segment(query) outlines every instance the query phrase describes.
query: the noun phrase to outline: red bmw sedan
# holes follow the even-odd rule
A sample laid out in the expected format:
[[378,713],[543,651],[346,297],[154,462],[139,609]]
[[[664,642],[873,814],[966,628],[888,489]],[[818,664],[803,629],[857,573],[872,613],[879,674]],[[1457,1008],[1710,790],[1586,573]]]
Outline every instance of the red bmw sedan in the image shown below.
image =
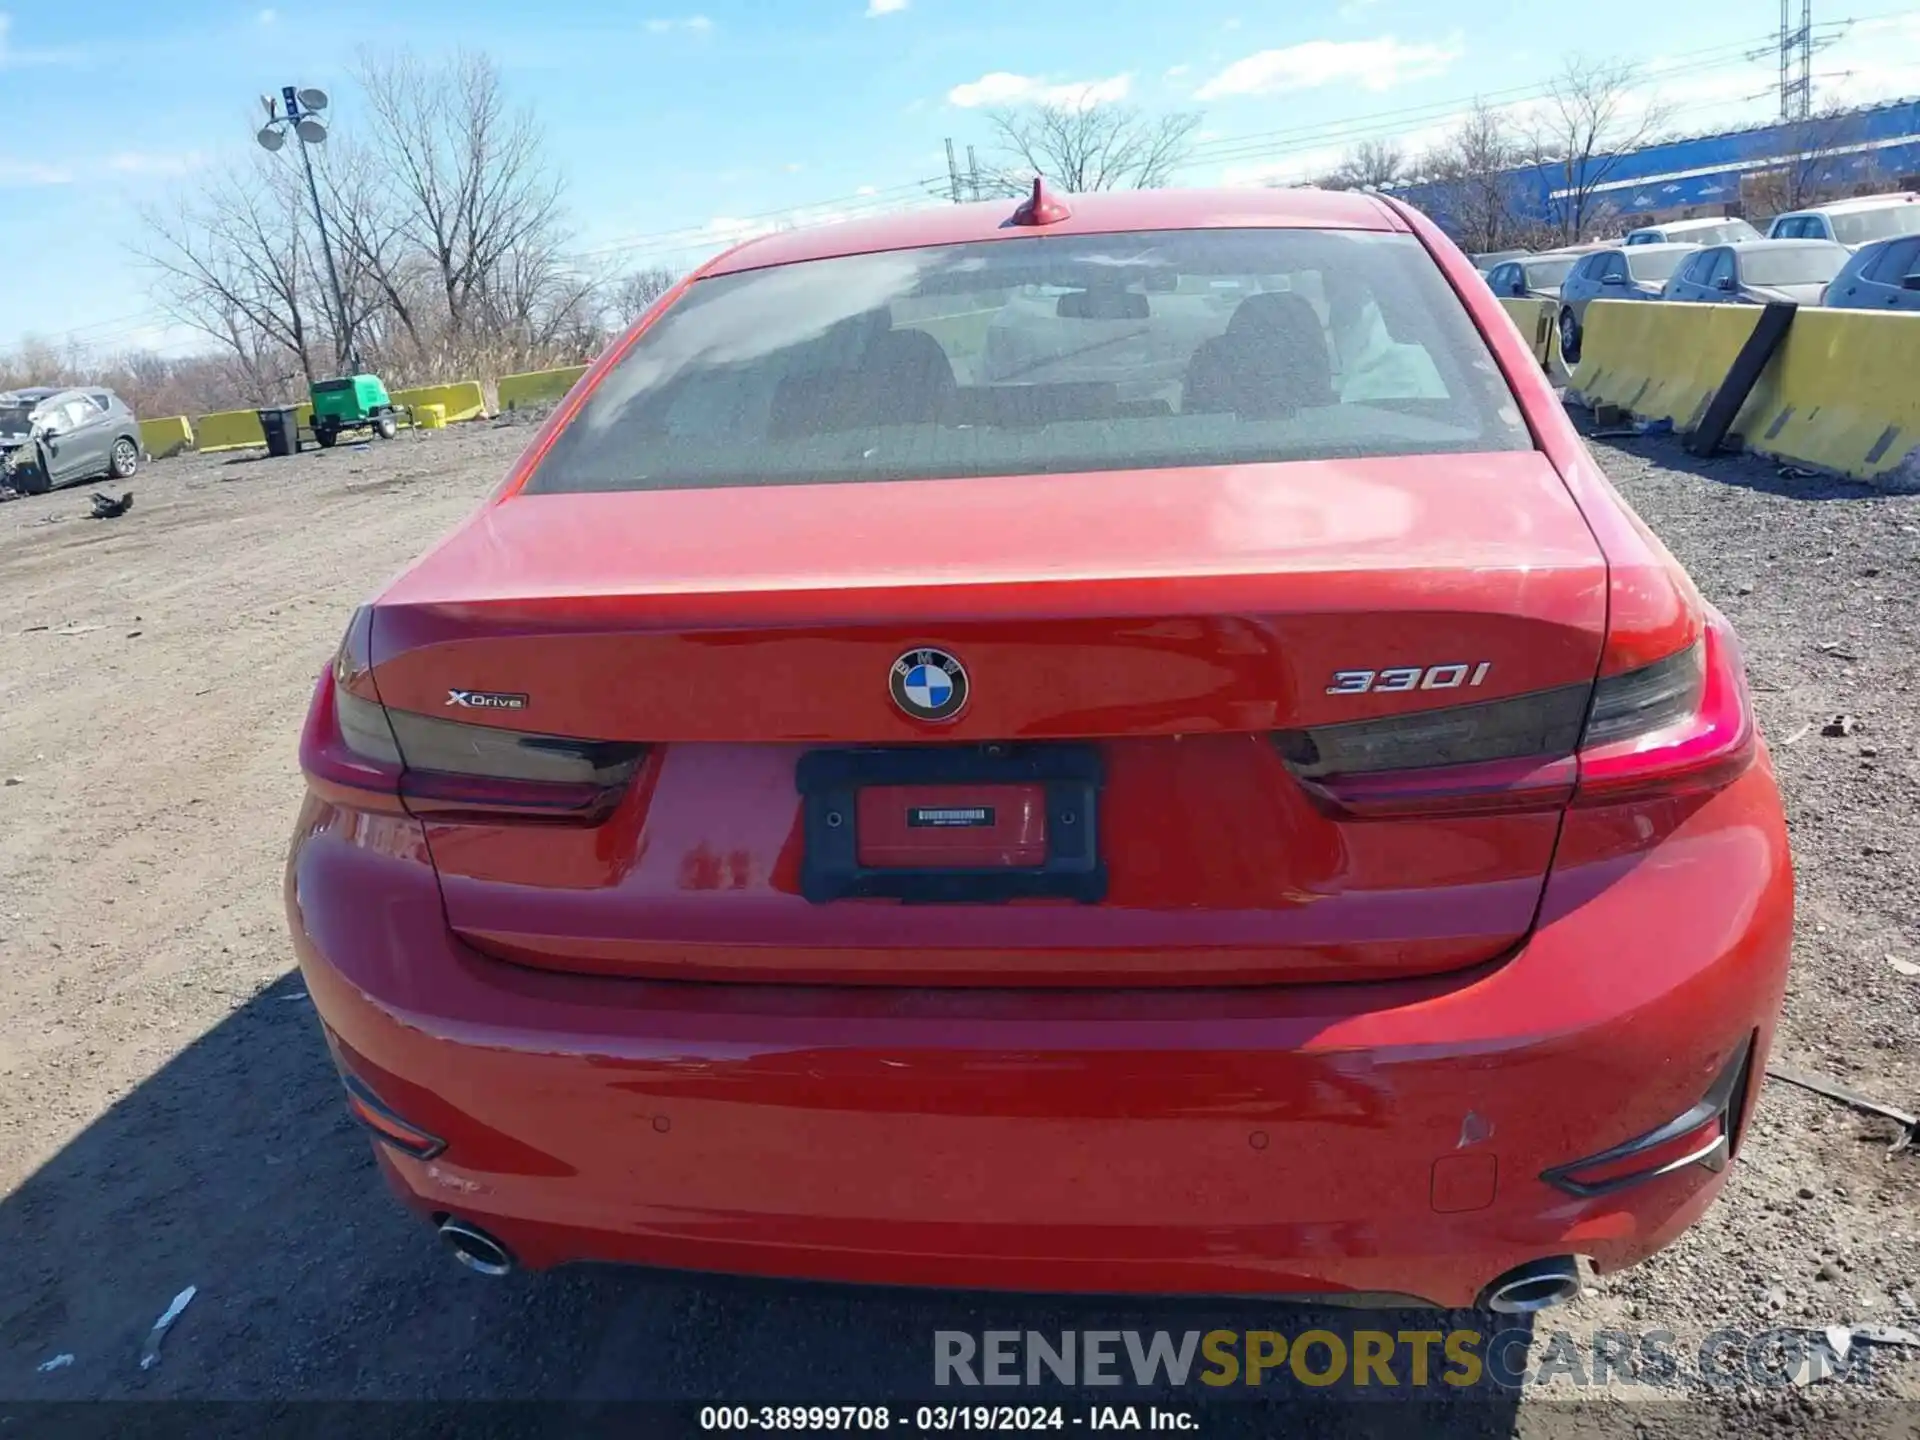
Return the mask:
[[592,366],[479,511],[358,611],[314,691],[299,751],[308,786],[285,883],[292,938],[351,1107],[397,1193],[482,1272],[591,1260],[792,1277],[1044,1291],[1189,1292],[1536,1310],[1667,1245],[1713,1201],[1750,1119],[1786,981],[1794,891],[1781,805],[1731,629],[1600,473],[1522,340],[1463,255],[1420,215],[1387,197],[1281,190],[1053,196],[955,207],[750,240],[692,275]]

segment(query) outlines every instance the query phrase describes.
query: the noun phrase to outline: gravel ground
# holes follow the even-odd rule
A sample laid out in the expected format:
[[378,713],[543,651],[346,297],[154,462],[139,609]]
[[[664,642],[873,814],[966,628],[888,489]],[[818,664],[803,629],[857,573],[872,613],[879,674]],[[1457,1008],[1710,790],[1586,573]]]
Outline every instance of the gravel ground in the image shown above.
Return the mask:
[[[134,481],[135,509],[119,521],[86,520],[86,489],[0,505],[0,1094],[0,1428],[29,1400],[169,1397],[270,1400],[704,1397],[862,1401],[925,1384],[932,1329],[1185,1327],[1208,1312],[1189,1307],[889,1293],[593,1271],[487,1282],[460,1272],[382,1192],[362,1136],[347,1123],[284,937],[279,871],[300,787],[292,752],[308,689],[354,604],[466,512],[500,476],[528,431],[475,425],[284,461],[199,456],[153,465]],[[1920,811],[1920,719],[1914,659],[1920,624],[1920,500],[1791,477],[1748,457],[1693,461],[1669,438],[1594,445],[1611,476],[1739,628],[1791,814],[1803,917],[1779,1058],[1912,1107],[1920,984],[1892,961],[1920,962],[1920,851],[1905,832]],[[1670,1329],[1683,1352],[1714,1329],[1880,1322],[1920,1325],[1919,1160],[1886,1157],[1889,1126],[1775,1082],[1722,1201],[1679,1245],[1540,1324],[1579,1339],[1598,1326]],[[1420,1429],[1447,1434],[1690,1433],[1724,1426],[1824,1434],[1910,1434],[1920,1398],[1920,1352],[1879,1351],[1870,1387],[1724,1385],[1713,1402],[1556,1406],[1560,1380],[1527,1399],[1421,1413]],[[175,1292],[199,1287],[153,1370],[137,1365],[144,1333]],[[1203,1433],[1273,1434],[1275,1416],[1244,1407],[1210,1412]],[[484,1429],[532,1434],[541,1417],[494,1409]],[[1369,1432],[1405,1429],[1405,1407],[1374,1407]],[[1231,1325],[1259,1325],[1259,1307],[1213,1311]],[[1858,717],[1854,734],[1822,733],[1836,713]],[[1910,1403],[1839,1409],[1866,1396]]]

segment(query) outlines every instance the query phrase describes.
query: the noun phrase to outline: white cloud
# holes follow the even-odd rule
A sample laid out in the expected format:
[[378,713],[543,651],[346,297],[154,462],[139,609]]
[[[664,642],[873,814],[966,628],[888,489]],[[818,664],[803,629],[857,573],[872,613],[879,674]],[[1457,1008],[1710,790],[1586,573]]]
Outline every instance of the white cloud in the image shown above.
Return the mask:
[[1920,14],[1908,13],[1861,20],[1839,36],[1819,58],[1820,72],[1814,79],[1814,106],[1830,102],[1854,106],[1910,96],[1920,89]]
[[[1293,150],[1266,158],[1227,165],[1221,169],[1217,183],[1228,187],[1306,183],[1333,172],[1351,153],[1362,138],[1395,145],[1410,162],[1447,140],[1469,116],[1464,110],[1417,127],[1389,133],[1361,136],[1346,143]],[[1502,107],[1501,114],[1512,123],[1519,123],[1523,106]]]
[[1208,100],[1322,87],[1331,84],[1356,84],[1366,91],[1382,92],[1414,80],[1442,75],[1465,51],[1457,35],[1443,44],[1404,44],[1390,35],[1373,39],[1347,42],[1316,40],[1251,54],[1227,66],[1198,89],[1197,98]]
[[174,178],[188,174],[200,168],[205,162],[206,157],[198,151],[173,154],[133,151],[124,151],[110,156],[106,162],[109,169],[118,173],[150,177]]
[[[804,206],[762,217],[746,218],[714,216],[697,229],[698,238],[686,249],[713,251],[766,235],[885,214],[894,211],[937,207],[948,202],[936,195],[899,204],[836,206]],[[861,195],[873,193],[873,187],[863,187]]]
[[8,13],[0,10],[0,70],[43,65],[59,65],[75,63],[80,57],[76,50],[24,50],[11,45],[12,16]]
[[1125,99],[1131,90],[1132,75],[1124,74],[1088,82],[1051,83],[1043,78],[1007,72],[990,72],[978,80],[956,86],[948,92],[948,102],[961,109],[1024,104],[1049,104],[1074,108],[1088,108]]
[[1301,183],[1332,170],[1346,155],[1347,147],[1322,147],[1263,162],[1251,162],[1226,166],[1220,172],[1218,183],[1230,187],[1247,187],[1275,184]]
[[30,160],[16,160],[0,155],[0,188],[58,185],[70,183],[73,179],[72,173],[64,168]]
[[677,31],[703,33],[713,30],[714,21],[702,14],[681,18],[653,18],[645,22],[646,30],[656,34],[661,34]]
[[1379,0],[1346,0],[1338,7],[1337,14],[1340,19],[1350,21],[1362,18],[1379,3]]
[[863,197],[872,196],[878,194],[878,187],[871,185],[864,185],[857,188],[855,195]]
[[908,8],[909,0],[870,0],[865,13],[867,18],[873,18],[901,12]]
[[784,172],[790,174],[799,173],[805,168],[800,162],[789,162],[783,166]]
[[1168,68],[1165,72],[1165,77],[1170,79],[1177,78],[1190,72],[1191,66],[1186,64],[1179,64]]
[[256,20],[259,25],[265,27],[274,25],[278,18],[278,11],[272,8],[264,8],[257,13]]

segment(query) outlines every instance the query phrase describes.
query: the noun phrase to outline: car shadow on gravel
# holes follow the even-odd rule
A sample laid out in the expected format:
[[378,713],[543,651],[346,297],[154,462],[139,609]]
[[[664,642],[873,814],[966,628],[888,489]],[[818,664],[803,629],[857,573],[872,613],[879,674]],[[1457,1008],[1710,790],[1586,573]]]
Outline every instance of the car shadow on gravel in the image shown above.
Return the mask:
[[[246,1001],[88,1127],[0,1202],[0,1430],[32,1434],[30,1401],[175,1400],[254,1402],[195,1419],[194,1433],[296,1433],[330,1401],[553,1401],[629,1416],[628,1403],[871,1405],[885,1400],[903,1417],[920,1403],[1063,1406],[1068,1417],[1106,1406],[1190,1411],[1205,1435],[1344,1433],[1480,1436],[1512,1433],[1518,1393],[1488,1380],[1456,1391],[1434,1382],[1416,1396],[1404,1343],[1393,1366],[1395,1385],[1302,1384],[1281,1364],[1259,1388],[1197,1384],[1208,1363],[1197,1353],[1185,1387],[1134,1388],[1125,1344],[1113,1339],[1120,1387],[934,1387],[936,1331],[988,1332],[1147,1331],[1271,1330],[1292,1338],[1319,1327],[1350,1343],[1356,1330],[1507,1333],[1507,1358],[1523,1366],[1532,1328],[1519,1318],[1419,1311],[1367,1313],[1226,1300],[1177,1302],[868,1289],[587,1267],[489,1280],[462,1270],[381,1183],[365,1136],[348,1118],[299,975],[292,973]],[[459,1433],[552,1434],[555,1411],[496,1406]],[[338,1412],[345,1430],[313,1425],[305,1433],[412,1433],[405,1406]],[[89,1406],[68,1413],[60,1433],[131,1434],[128,1410]],[[151,1326],[186,1286],[196,1290],[147,1370],[139,1363]],[[689,1418],[644,1411],[638,1434],[695,1432]],[[1307,1372],[1325,1372],[1333,1352],[1319,1342]],[[1441,1342],[1431,1350],[1431,1376],[1448,1370]],[[27,1430],[4,1429],[27,1412]]]

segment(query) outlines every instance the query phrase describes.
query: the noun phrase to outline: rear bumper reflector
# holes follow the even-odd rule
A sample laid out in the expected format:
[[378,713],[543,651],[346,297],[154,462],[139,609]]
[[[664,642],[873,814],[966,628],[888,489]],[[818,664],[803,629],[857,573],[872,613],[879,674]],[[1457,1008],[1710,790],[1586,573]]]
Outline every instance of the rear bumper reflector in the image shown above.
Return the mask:
[[1713,1172],[1723,1169],[1732,1155],[1748,1085],[1753,1039],[1750,1035],[1731,1056],[1700,1101],[1666,1124],[1605,1151],[1543,1172],[1542,1180],[1581,1199],[1602,1196],[1696,1165]]
[[404,1120],[387,1106],[362,1082],[355,1077],[343,1073],[342,1078],[347,1094],[348,1110],[355,1120],[379,1139],[415,1159],[422,1160],[432,1159],[447,1149],[444,1141]]

